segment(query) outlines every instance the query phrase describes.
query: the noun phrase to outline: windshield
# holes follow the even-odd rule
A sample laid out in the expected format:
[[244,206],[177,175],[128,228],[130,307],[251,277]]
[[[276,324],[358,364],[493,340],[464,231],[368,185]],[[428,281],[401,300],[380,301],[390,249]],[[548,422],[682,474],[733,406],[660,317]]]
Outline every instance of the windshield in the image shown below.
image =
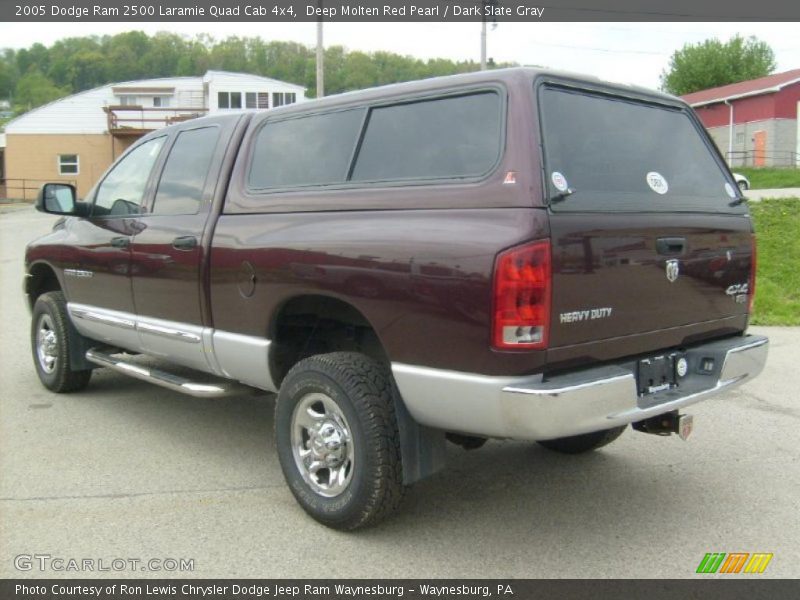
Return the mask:
[[539,95],[549,195],[556,210],[651,211],[683,211],[744,212],[743,206],[728,206],[739,195],[688,113],[683,110],[588,92],[545,86]]

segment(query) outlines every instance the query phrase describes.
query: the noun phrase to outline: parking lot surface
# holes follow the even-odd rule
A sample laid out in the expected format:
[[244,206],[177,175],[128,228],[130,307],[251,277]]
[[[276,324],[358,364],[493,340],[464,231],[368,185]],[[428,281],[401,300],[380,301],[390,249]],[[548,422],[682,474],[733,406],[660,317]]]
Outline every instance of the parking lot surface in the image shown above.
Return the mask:
[[[800,567],[800,328],[753,328],[773,339],[767,368],[760,378],[735,392],[694,406],[695,432],[688,442],[627,431],[616,443],[590,455],[562,457],[532,443],[495,441],[472,453],[451,446],[447,470],[413,487],[399,515],[375,528],[351,534],[330,531],[305,516],[285,486],[273,445],[273,397],[263,396],[208,400],[191,398],[104,370],[96,372],[88,389],[75,395],[52,395],[38,383],[31,360],[28,339],[29,317],[21,292],[24,243],[49,230],[54,219],[17,206],[0,214],[0,577],[163,576],[222,577],[604,577],[691,578],[706,552],[767,552],[775,555],[762,577],[798,577]],[[115,572],[84,572],[16,570],[14,557],[37,554],[66,559],[193,559],[192,572],[141,571],[141,567]]]

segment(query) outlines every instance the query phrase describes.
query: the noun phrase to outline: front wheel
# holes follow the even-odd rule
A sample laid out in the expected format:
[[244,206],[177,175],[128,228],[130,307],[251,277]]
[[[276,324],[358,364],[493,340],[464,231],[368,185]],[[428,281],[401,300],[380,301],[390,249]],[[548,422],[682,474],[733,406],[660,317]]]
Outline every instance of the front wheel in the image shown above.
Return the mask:
[[741,192],[746,192],[749,188],[748,183],[745,181],[738,181],[737,184]]
[[554,451],[567,454],[578,454],[583,453],[597,449],[607,445],[619,438],[625,430],[626,426],[618,427],[574,436],[538,441],[539,444],[548,449]]
[[31,327],[31,342],[33,358],[38,377],[46,388],[57,393],[72,392],[82,390],[88,385],[91,375],[91,370],[72,370],[70,366],[71,360],[71,353],[76,352],[80,345],[79,335],[70,324],[63,292],[53,291],[40,295],[34,304]]
[[305,358],[292,368],[282,383],[276,404],[275,435],[280,465],[293,495],[308,514],[325,525],[336,529],[351,530],[377,523],[395,511],[404,495],[399,437],[394,405],[394,387],[387,367],[359,353],[338,352]]

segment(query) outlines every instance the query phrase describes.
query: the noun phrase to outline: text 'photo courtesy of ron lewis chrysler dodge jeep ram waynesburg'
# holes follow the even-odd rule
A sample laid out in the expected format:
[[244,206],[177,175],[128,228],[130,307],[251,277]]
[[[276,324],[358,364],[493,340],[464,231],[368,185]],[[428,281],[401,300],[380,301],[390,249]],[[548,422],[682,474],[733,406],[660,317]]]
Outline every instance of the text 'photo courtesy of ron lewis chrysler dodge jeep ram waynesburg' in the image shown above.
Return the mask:
[[294,497],[312,517],[333,528],[353,529],[378,522],[398,508],[408,486],[444,467],[446,439],[471,449],[491,438],[531,440],[560,453],[588,452],[614,441],[630,423],[637,432],[687,437],[693,422],[680,409],[745,383],[763,370],[768,338],[746,334],[755,288],[756,244],[747,205],[721,156],[687,104],[669,95],[556,72],[518,67],[393,85],[260,112],[243,111],[184,122],[147,134],[118,159],[81,202],[68,184],[46,184],[37,201],[38,210],[65,217],[27,248],[25,289],[32,312],[32,354],[40,382],[55,393],[87,387],[93,368],[104,367],[194,396],[211,397],[260,391],[276,392],[275,433],[279,462]]

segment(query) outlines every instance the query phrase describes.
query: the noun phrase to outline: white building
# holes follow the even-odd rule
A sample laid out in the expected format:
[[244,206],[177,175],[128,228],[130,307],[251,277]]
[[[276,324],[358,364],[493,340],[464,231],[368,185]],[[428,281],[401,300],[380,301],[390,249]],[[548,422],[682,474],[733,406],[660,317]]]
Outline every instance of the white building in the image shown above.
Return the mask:
[[9,122],[5,128],[5,165],[6,193],[7,197],[32,198],[43,182],[63,180],[75,183],[81,196],[85,194],[116,157],[137,139],[148,132],[176,122],[223,111],[249,108],[265,109],[306,100],[304,87],[260,76],[209,70],[203,77],[183,77],[152,79],[110,84],[64,98],[33,110]]

